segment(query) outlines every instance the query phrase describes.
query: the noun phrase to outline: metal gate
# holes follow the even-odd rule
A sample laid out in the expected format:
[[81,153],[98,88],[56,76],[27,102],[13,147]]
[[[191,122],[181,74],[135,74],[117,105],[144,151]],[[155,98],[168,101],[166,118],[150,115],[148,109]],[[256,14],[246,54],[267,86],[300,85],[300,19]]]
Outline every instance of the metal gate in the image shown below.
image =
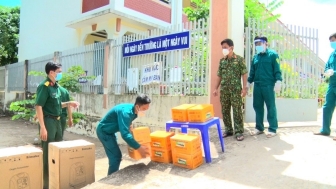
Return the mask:
[[321,82],[324,69],[324,62],[318,56],[318,30],[316,29],[291,25],[286,25],[278,21],[269,23],[261,22],[251,19],[249,19],[248,26],[245,31],[245,57],[248,70],[250,69],[250,63],[255,53],[255,48],[253,42],[255,36],[260,35],[266,36],[268,39],[268,47],[278,52],[279,56],[283,79],[281,92],[278,97],[300,99],[306,99],[317,98],[318,94],[318,86]]

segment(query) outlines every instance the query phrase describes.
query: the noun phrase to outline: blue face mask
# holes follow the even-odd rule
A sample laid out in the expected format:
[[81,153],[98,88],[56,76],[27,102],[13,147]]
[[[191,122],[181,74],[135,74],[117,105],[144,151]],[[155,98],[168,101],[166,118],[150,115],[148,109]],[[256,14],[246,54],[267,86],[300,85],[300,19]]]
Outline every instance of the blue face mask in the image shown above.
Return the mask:
[[334,42],[330,42],[331,47],[332,49],[336,49],[336,41]]
[[256,49],[257,54],[258,54],[264,51],[264,47],[261,45],[255,47]]
[[58,81],[62,79],[62,73],[57,73],[55,80]]

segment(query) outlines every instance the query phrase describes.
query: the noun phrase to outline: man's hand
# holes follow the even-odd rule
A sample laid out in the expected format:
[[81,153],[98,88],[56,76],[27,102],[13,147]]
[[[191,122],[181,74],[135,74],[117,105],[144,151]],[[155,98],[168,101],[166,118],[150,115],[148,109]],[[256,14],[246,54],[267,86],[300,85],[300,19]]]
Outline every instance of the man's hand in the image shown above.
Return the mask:
[[71,127],[73,126],[73,119],[70,119],[69,117],[68,122],[68,126]]
[[137,149],[140,154],[142,158],[146,158],[146,155],[150,155],[148,150],[150,150],[145,146],[141,146],[139,147],[141,148]]
[[275,83],[274,90],[277,94],[278,93],[281,91],[281,81],[278,81]]
[[47,131],[45,127],[40,127],[40,137],[42,141],[47,141]]
[[241,92],[241,96],[244,97],[246,96],[248,92],[247,93],[248,89],[247,87],[244,87]]
[[213,92],[213,95],[216,96],[218,95],[218,90],[216,88]]
[[76,109],[80,106],[80,103],[76,101],[69,101],[68,103],[70,104],[68,105]]
[[334,70],[332,69],[328,69],[324,74],[325,76],[329,77],[333,75],[334,74]]

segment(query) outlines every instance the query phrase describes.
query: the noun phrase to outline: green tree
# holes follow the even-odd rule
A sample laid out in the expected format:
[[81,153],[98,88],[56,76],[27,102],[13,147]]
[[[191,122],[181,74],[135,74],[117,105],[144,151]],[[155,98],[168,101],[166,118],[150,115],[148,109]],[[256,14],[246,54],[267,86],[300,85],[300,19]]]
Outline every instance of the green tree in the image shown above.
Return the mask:
[[3,66],[8,64],[15,63],[18,61],[18,48],[17,46],[19,42],[19,36],[20,14],[20,8],[18,7],[11,8],[5,7],[0,7],[0,66]]
[[257,0],[245,0],[244,3],[245,3],[244,16],[244,26],[248,28],[248,19],[251,18],[261,22],[268,23],[276,21],[281,15],[279,14],[271,14],[277,9],[284,3],[284,0],[273,0],[269,3],[266,5],[263,3],[261,3]]
[[[244,14],[244,26],[247,27],[249,18],[255,19],[259,21],[272,22],[277,20],[280,16],[280,14],[276,14],[274,15],[270,13],[272,13],[282,5],[283,5],[284,1],[285,0],[273,0],[269,3],[266,5],[263,3],[261,3],[257,0],[245,0],[244,3],[245,3]],[[208,19],[210,14],[209,10],[210,8],[210,1],[208,0],[191,0],[191,2],[195,4],[196,8],[190,7],[188,7],[184,8],[184,12],[187,16],[190,21],[198,20],[203,19]]]
[[188,7],[184,8],[184,12],[187,16],[189,21],[193,21],[195,20],[197,21],[201,19],[207,19],[209,16],[210,3],[209,0],[191,0],[191,3],[194,3],[196,6],[196,8]]

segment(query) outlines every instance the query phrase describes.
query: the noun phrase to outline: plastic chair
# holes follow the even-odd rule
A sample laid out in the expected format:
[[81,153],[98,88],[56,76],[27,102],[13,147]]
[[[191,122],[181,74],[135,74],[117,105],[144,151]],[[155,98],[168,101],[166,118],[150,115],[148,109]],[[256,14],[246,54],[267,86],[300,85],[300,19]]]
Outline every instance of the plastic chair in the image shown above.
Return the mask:
[[170,121],[166,123],[166,131],[169,131],[171,127],[172,128],[181,128],[182,132],[182,133],[186,133],[186,128],[195,129],[196,129],[200,130],[202,138],[203,145],[206,162],[206,163],[210,163],[211,162],[210,145],[209,133],[208,131],[211,126],[216,125],[217,125],[218,135],[220,140],[222,151],[223,153],[224,151],[224,140],[222,137],[222,133],[220,125],[220,120],[218,117],[214,117],[214,118],[206,122],[201,123],[189,122],[178,122]]

